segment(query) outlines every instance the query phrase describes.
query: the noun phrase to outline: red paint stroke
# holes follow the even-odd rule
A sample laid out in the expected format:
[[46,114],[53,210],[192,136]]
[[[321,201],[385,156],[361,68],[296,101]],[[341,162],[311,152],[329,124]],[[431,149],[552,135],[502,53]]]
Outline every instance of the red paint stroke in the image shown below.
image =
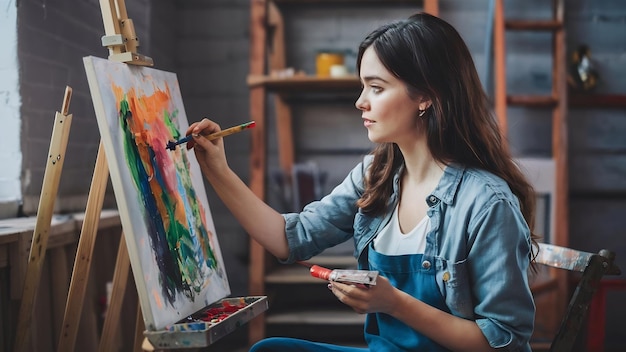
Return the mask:
[[213,323],[217,323],[227,318],[234,313],[246,307],[247,305],[244,299],[241,299],[238,304],[232,304],[227,301],[223,301],[221,307],[211,307],[195,316],[194,315],[194,320],[198,321],[199,320]]

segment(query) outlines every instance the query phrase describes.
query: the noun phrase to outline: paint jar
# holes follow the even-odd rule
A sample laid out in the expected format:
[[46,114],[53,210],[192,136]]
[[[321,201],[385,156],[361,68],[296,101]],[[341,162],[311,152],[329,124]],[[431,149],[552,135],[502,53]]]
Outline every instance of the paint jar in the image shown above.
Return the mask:
[[316,61],[316,75],[319,77],[329,77],[331,72],[331,67],[335,65],[344,65],[344,52],[339,50],[321,50],[317,52]]

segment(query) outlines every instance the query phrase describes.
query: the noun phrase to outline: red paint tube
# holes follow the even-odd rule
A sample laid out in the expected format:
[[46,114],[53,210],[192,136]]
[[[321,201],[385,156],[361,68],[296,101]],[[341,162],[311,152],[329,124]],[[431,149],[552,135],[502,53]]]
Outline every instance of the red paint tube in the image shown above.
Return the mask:
[[378,275],[378,271],[356,270],[345,270],[337,269],[333,270],[316,265],[312,265],[310,268],[310,274],[314,277],[329,281],[333,281],[351,284],[372,285],[376,285],[376,280]]

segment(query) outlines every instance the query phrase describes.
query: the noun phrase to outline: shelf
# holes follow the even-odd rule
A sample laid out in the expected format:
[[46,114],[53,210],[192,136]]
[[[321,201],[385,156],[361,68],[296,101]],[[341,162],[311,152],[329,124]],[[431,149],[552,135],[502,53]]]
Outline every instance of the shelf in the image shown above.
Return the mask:
[[351,76],[338,78],[309,76],[296,76],[283,78],[267,76],[249,75],[247,82],[249,87],[252,88],[262,86],[271,91],[282,93],[307,92],[349,91],[353,90],[358,92],[361,86],[359,79],[355,76]]
[[323,325],[364,325],[366,314],[359,314],[351,310],[346,309],[340,311],[336,309],[330,309],[328,310],[321,309],[317,310],[296,310],[289,312],[270,314],[267,315],[267,324],[284,324]]
[[591,93],[587,94],[575,93],[577,94],[571,94],[568,99],[569,101],[569,105],[573,107],[586,107],[609,108],[626,108],[626,94],[595,94]]
[[[311,276],[307,267],[297,264],[292,265],[282,265],[270,271],[265,277],[265,282],[269,284],[324,284],[324,281]],[[307,263],[314,265],[319,265],[327,268],[336,269],[356,269],[357,266],[356,259],[351,256],[323,255],[319,255],[308,260]]]
[[274,3],[279,4],[336,4],[340,3],[351,4],[388,4],[392,3],[399,4],[419,4],[424,2],[426,0],[273,0]]
[[622,201],[626,200],[626,190],[592,190],[594,191],[586,190],[570,190],[569,194],[570,200],[604,200],[602,201],[611,200]]
[[315,278],[310,275],[307,267],[297,265],[291,266],[279,267],[272,271],[264,277],[267,284],[322,284],[325,282],[319,278]]
[[544,31],[551,31],[563,28],[563,24],[561,21],[553,20],[509,20],[505,22],[505,28],[511,30],[521,30]]
[[[590,93],[588,94],[577,93],[568,95],[568,105],[571,107],[610,108],[626,108],[626,94],[596,94]],[[553,107],[557,104],[557,100],[551,96],[547,95],[509,95],[507,98],[507,103],[516,106],[541,107]]]
[[519,106],[540,107],[554,107],[558,101],[554,97],[546,95],[511,95],[507,97],[507,103],[511,105]]
[[357,265],[356,259],[351,255],[326,255],[323,254],[316,256],[307,261],[307,263],[314,264],[330,268],[337,269],[356,269]]

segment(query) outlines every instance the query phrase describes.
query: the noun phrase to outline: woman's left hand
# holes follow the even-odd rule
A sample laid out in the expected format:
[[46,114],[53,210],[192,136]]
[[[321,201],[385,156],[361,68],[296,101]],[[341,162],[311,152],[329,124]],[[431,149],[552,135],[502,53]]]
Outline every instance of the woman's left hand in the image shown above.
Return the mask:
[[376,285],[371,285],[367,287],[360,287],[354,284],[331,281],[328,286],[336,297],[343,303],[353,308],[356,312],[361,314],[378,312],[390,314],[394,309],[394,304],[398,301],[393,298],[397,296],[398,290],[390,284],[386,277],[378,276],[376,281]]

